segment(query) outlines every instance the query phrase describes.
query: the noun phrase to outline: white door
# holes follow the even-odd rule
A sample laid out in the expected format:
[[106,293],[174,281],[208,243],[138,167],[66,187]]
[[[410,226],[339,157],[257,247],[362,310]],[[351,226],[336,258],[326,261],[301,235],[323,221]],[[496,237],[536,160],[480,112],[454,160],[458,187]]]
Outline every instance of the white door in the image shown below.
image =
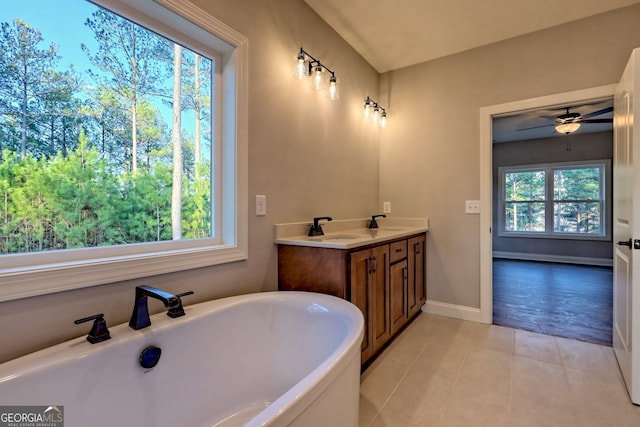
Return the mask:
[[614,206],[613,210],[614,222],[614,314],[613,347],[631,399],[635,404],[640,404],[640,240],[640,132],[634,132],[633,123],[640,123],[640,105],[634,105],[634,95],[636,86],[640,91],[640,49],[635,49],[631,56],[615,92],[614,99]]

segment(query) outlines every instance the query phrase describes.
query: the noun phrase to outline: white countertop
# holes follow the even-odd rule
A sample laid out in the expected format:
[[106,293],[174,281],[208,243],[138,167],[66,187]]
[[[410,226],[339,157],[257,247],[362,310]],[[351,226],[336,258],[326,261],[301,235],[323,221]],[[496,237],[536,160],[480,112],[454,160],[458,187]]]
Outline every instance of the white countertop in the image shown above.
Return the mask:
[[368,229],[369,219],[321,221],[324,232],[323,236],[310,237],[307,235],[312,222],[278,224],[274,225],[274,240],[276,244],[327,248],[342,249],[350,249],[362,246],[408,236],[428,231],[428,218],[377,218],[379,229]]

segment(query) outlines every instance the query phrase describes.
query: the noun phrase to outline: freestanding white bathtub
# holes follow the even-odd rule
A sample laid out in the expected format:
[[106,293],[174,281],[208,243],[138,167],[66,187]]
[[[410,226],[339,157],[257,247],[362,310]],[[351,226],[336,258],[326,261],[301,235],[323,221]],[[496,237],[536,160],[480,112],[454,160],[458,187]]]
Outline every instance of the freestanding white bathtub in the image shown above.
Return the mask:
[[[360,345],[363,335],[363,318],[359,309],[344,300],[321,294],[298,292],[267,292],[227,298],[185,307],[186,315],[175,320],[161,313],[151,316],[152,326],[136,331],[124,324],[110,328],[112,339],[92,345],[81,337],[0,365],[0,405],[32,405],[63,406],[65,427],[106,426],[192,427],[201,426],[247,426],[356,427],[358,423]],[[151,345],[161,348],[162,354],[157,367],[150,369],[142,368],[138,362],[141,351]]]

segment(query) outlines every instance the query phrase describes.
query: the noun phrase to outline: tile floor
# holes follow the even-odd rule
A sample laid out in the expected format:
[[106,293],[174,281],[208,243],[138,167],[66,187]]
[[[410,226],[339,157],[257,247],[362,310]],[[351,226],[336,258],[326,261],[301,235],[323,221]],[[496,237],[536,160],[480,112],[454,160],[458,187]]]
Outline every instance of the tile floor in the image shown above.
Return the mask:
[[493,325],[486,325],[422,313],[361,376],[360,427],[451,427],[455,426],[580,427],[640,427],[640,408],[630,403],[612,348]]

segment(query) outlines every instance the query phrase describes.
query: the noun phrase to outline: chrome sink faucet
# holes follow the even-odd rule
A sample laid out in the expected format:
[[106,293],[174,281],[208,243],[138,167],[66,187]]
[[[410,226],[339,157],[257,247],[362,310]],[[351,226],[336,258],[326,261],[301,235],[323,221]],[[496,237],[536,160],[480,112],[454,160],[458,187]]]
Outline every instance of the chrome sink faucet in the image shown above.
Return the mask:
[[137,330],[150,326],[151,324],[148,308],[148,296],[162,301],[165,306],[168,310],[167,315],[171,317],[179,317],[185,315],[180,297],[194,293],[192,291],[176,295],[172,294],[150,286],[143,285],[136,287],[136,291],[133,312],[129,324],[131,328]]
[[308,235],[309,237],[320,236],[324,235],[324,233],[322,227],[319,223],[320,219],[321,220],[333,221],[331,217],[315,217],[313,220],[313,225],[311,225]]

